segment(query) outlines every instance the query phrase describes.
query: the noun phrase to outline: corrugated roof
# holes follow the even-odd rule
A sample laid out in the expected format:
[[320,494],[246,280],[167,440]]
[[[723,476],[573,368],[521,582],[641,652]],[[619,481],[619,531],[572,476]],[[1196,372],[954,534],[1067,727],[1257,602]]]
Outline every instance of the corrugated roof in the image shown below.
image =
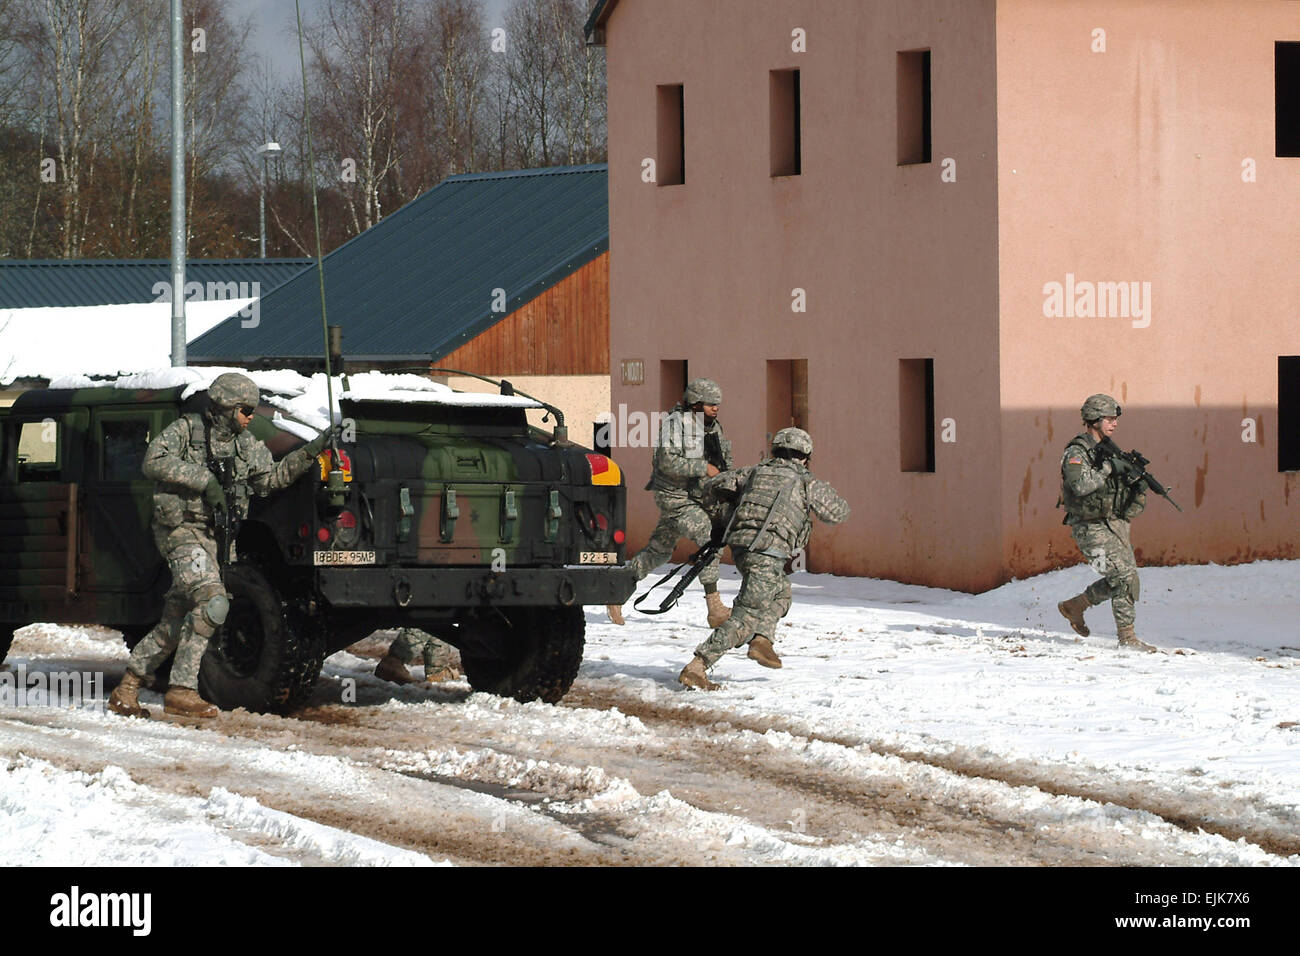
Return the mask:
[[[607,165],[593,165],[452,176],[324,257],[328,322],[343,327],[343,354],[357,360],[388,360],[445,356],[609,248]],[[323,341],[318,273],[310,268],[263,297],[258,326],[246,329],[235,317],[189,343],[188,354],[192,360],[250,361],[263,358],[310,358],[321,354]],[[496,289],[505,290],[505,311],[491,311]]]
[[[170,282],[170,261],[163,259],[126,260],[22,260],[0,259],[0,308],[13,309],[90,306],[147,303],[161,300],[156,284]],[[312,259],[285,258],[277,259],[191,260],[186,265],[186,283],[201,282],[206,292],[208,283],[243,283],[249,291],[225,297],[234,298],[256,297],[252,291],[252,282],[258,282],[261,296],[312,264]]]

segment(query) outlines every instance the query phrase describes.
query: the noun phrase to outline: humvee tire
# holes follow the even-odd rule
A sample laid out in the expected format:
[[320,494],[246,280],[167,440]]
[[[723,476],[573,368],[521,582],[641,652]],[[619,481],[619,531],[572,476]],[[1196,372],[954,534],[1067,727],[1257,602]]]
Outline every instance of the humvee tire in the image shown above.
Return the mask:
[[475,690],[527,702],[539,699],[547,703],[556,703],[567,693],[579,670],[584,646],[585,620],[582,606],[551,608],[522,608],[508,612],[514,639],[505,645],[503,656],[476,656],[461,650],[462,664],[471,687]]
[[317,658],[312,649],[313,641],[300,635],[272,585],[261,571],[250,565],[231,565],[225,570],[224,583],[232,598],[228,617],[213,639],[200,667],[199,694],[225,711],[241,707],[251,711],[284,714],[300,706],[319,672],[319,662],[309,681],[303,678]]

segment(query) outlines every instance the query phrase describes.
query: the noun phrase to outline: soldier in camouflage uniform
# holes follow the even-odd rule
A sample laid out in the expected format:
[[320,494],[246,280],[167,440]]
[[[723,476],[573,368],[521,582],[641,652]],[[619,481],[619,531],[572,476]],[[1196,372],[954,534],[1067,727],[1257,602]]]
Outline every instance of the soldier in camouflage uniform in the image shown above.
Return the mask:
[[1078,634],[1086,637],[1091,633],[1084,620],[1084,610],[1110,599],[1120,647],[1154,652],[1156,648],[1138,639],[1134,634],[1135,604],[1141,591],[1130,535],[1130,522],[1145,508],[1145,485],[1131,482],[1132,466],[1122,458],[1106,456],[1096,446],[1115,432],[1122,408],[1111,395],[1097,394],[1088,397],[1080,411],[1086,428],[1066,446],[1061,462],[1062,478],[1061,502],[1067,513],[1064,519],[1084,556],[1103,576],[1080,594],[1058,604],[1058,608]]
[[199,667],[209,641],[228,615],[229,598],[221,580],[215,533],[214,511],[229,508],[233,517],[246,516],[250,491],[264,496],[292,485],[311,465],[328,442],[329,431],[275,462],[265,444],[245,430],[260,400],[257,385],[240,373],[223,373],[214,379],[208,389],[209,406],[202,414],[187,413],[166,427],[148,446],[141,471],[156,482],[152,523],[155,542],[171,571],[172,585],[166,595],[161,621],[133,648],[123,680],[110,697],[109,709],[125,716],[149,716],[138,703],[138,688],[174,652],[170,686],[164,699],[165,713],[201,717],[214,717],[219,710],[197,693]]
[[[647,545],[630,560],[638,582],[671,557],[679,539],[685,536],[700,547],[711,540],[715,524],[725,524],[725,517],[720,510],[705,508],[700,489],[702,481],[733,468],[731,446],[717,417],[722,398],[718,384],[702,377],[689,383],[681,400],[664,419],[653,455],[653,471],[647,490],[653,490],[660,517]],[[716,554],[698,576],[705,593],[708,625],[712,628],[723,624],[731,613],[718,594],[719,560]],[[608,605],[610,620],[619,625],[624,623],[620,605]]]
[[455,648],[420,629],[405,627],[400,629],[398,636],[391,645],[387,654],[376,667],[375,676],[397,684],[417,683],[416,679],[411,677],[408,668],[418,655],[422,657],[426,682],[435,683],[457,679],[463,675],[459,653]]
[[784,570],[785,562],[806,546],[811,533],[812,515],[829,524],[838,524],[849,518],[849,505],[829,483],[816,479],[806,466],[813,449],[809,433],[797,428],[784,428],[773,437],[771,457],[750,468],[727,472],[704,483],[705,498],[739,498],[725,539],[744,578],[730,618],[696,648],[695,655],[678,677],[681,683],[692,688],[713,690],[720,686],[708,679],[707,671],[729,650],[749,643],[748,657],[765,667],[778,668],[783,666],[772,645],[777,623],[789,610],[792,598],[790,585]]

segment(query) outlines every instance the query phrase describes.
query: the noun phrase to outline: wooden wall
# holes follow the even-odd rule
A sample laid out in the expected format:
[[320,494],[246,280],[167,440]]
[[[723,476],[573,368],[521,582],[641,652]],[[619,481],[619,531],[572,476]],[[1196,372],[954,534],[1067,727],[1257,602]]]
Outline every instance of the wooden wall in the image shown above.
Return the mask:
[[494,376],[519,375],[609,375],[609,254],[608,250],[479,335],[433,364]]

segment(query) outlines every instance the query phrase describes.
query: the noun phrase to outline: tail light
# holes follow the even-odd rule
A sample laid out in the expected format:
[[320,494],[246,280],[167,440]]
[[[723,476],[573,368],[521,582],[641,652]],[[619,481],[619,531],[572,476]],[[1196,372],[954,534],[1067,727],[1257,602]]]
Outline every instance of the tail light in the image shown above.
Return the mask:
[[618,485],[622,483],[621,469],[614,461],[606,456],[595,453],[585,454],[592,472],[592,485]]
[[[320,470],[320,481],[328,482],[329,474],[334,468],[332,458],[333,450],[328,448],[321,452],[317,459]],[[349,455],[341,449],[338,452],[338,468],[343,474],[344,482],[352,482],[352,463]]]

